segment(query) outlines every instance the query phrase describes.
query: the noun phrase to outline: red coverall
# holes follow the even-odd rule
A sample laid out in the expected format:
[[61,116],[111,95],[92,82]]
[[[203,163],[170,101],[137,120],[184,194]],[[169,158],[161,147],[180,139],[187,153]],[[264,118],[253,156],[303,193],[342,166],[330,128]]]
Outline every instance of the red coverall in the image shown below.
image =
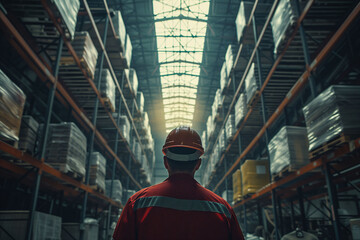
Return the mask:
[[203,187],[191,176],[187,174],[176,173],[161,183],[141,190],[129,198],[118,221],[116,228],[113,235],[113,240],[137,240],[154,239],[158,240],[167,239],[179,239],[183,240],[192,239],[196,240],[203,239],[209,240],[216,239],[220,240],[231,239],[243,240],[244,238],[238,223],[234,212],[230,206],[225,200]]

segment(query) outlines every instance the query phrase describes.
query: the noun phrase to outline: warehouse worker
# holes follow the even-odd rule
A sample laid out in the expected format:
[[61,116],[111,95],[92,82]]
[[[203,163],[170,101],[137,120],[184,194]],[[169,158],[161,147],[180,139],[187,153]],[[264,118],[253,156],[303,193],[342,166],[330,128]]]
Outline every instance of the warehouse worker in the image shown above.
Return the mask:
[[243,240],[244,238],[238,223],[234,212],[228,203],[223,199],[200,185],[194,178],[195,172],[199,169],[201,162],[200,156],[204,153],[200,137],[196,132],[188,127],[182,126],[171,131],[167,137],[162,150],[164,155],[164,165],[170,175],[164,182],[141,190],[129,198],[122,212],[113,235],[113,240],[135,240],[154,239],[158,240],[169,239],[179,239],[183,240],[192,239],[204,239],[208,240],[215,239],[223,240],[228,239],[234,239]]

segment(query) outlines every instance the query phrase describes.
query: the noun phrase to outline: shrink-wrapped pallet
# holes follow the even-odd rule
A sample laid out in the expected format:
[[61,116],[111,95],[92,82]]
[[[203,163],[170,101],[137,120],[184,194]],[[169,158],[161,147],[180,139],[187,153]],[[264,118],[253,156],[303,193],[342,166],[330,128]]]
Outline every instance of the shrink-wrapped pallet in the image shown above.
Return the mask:
[[26,97],[22,90],[15,85],[0,69],[0,140],[4,140],[17,141],[18,139],[23,111],[24,106]]
[[123,191],[121,181],[116,179],[117,180],[113,180],[112,188],[111,189],[111,184],[112,180],[105,180],[106,191],[105,192],[109,198],[111,194],[111,198],[115,201],[121,202],[122,198],[122,191]]
[[226,141],[225,137],[226,133],[224,128],[222,128],[219,133],[219,138],[218,142],[219,148],[219,152],[220,154],[224,152],[226,147],[225,141]]
[[[14,14],[19,17],[24,24],[32,35],[33,37],[38,38],[58,38],[60,35],[49,16],[41,0],[36,0],[32,1],[26,0],[12,0],[5,3],[6,7],[9,7]],[[47,5],[59,24],[60,24],[64,32],[66,37],[71,40],[74,36],[77,20],[78,13],[80,6],[80,0],[52,0],[50,1],[46,1]]]
[[141,147],[138,141],[134,138],[133,140],[132,147],[132,151],[136,159],[136,160],[140,162],[141,161],[140,157],[141,159],[141,151],[142,153]]
[[245,196],[245,195],[254,193],[261,188],[266,185],[270,182],[269,163],[267,160],[246,160],[241,166],[242,188],[242,195]]
[[229,44],[227,50],[225,57],[226,69],[226,78],[229,79],[230,75],[230,73],[233,67],[234,67],[234,63],[237,55],[238,47],[237,45]]
[[[47,145],[45,155],[45,162],[62,172],[67,173],[71,173],[75,176],[82,177],[85,175],[85,168],[86,154],[87,140],[84,135],[76,125],[75,123],[69,122],[63,122],[65,123],[50,124],[49,129],[47,141]],[[40,133],[43,131],[44,123],[39,126]]]
[[[88,32],[84,31],[82,32],[76,32],[73,40],[71,44],[75,51],[77,56],[78,56],[81,64],[90,78],[94,80],[94,76],[98,55],[98,53],[94,45]],[[73,57],[69,52],[67,48],[64,48],[62,54],[60,61],[60,75],[68,75],[72,73],[75,69],[79,69]]]
[[124,22],[120,11],[115,11],[113,17],[112,16],[112,20],[114,27],[117,38],[118,36],[120,41],[123,46],[125,45],[126,37],[126,30]]
[[212,107],[212,116],[215,117],[219,111],[219,110],[221,107],[222,106],[221,95],[220,89],[217,89],[214,99]]
[[201,137],[202,145],[204,149],[205,150],[207,146],[207,133],[205,129],[202,133]]
[[254,3],[252,2],[241,1],[239,9],[235,22],[236,26],[237,38],[238,42],[240,42],[243,36],[243,33],[246,26],[249,21],[249,20]]
[[226,63],[224,60],[220,73],[220,91],[222,94],[226,86],[228,81],[227,76]]
[[229,142],[232,138],[234,135],[236,130],[235,129],[235,118],[233,114],[230,114],[225,124],[225,128],[226,142]]
[[247,113],[246,95],[244,93],[240,93],[239,97],[235,105],[235,126],[239,126],[239,125],[245,117]]
[[[112,112],[115,112],[116,106],[116,98],[115,85],[112,77],[109,70],[107,69],[102,69],[101,76],[101,82],[99,91],[100,91],[101,96],[105,102],[109,107]],[[95,73],[99,72],[98,71],[97,69]],[[97,76],[97,75],[98,74],[94,75]]]
[[241,173],[240,169],[238,169],[233,173],[232,177],[233,189],[233,202],[235,203],[242,199],[242,186]]
[[89,218],[85,218],[84,223],[81,227],[81,223],[63,223],[62,226],[61,239],[64,240],[69,240],[80,239],[80,228],[83,228],[83,240],[98,240],[99,225],[98,220]]
[[90,157],[90,185],[95,185],[99,188],[105,191],[105,185],[106,165],[106,160],[101,153],[97,152],[92,152],[91,156]]
[[269,141],[268,147],[270,159],[271,174],[277,174],[285,168],[289,167],[292,169],[298,169],[304,166],[309,163],[308,154],[308,147],[307,132],[305,127],[285,126],[280,129],[280,131]]
[[[0,239],[4,240],[17,239],[26,239],[27,228],[30,212],[21,210],[9,210],[5,211],[0,211],[0,228],[2,229],[0,232]],[[32,231],[32,239],[41,240],[61,240],[61,226],[62,220],[60,217],[37,211],[35,211],[34,214],[33,224]],[[12,237],[11,239],[9,235]]]
[[138,108],[141,114],[142,113],[144,112],[144,102],[145,104],[144,96],[142,92],[138,91],[137,94],[136,103],[137,101]]
[[296,1],[288,0],[281,0],[278,5],[274,14],[271,21],[271,25],[273,34],[274,46],[274,52],[275,56],[283,50],[287,41],[290,36],[296,25],[297,20],[296,7]]
[[247,104],[250,104],[256,93],[259,89],[259,83],[257,77],[258,77],[255,70],[255,63],[252,63],[252,64],[245,79],[245,90],[246,94]]
[[122,115],[118,117],[120,118],[119,121],[119,127],[123,136],[127,141],[129,144],[130,142],[130,124],[127,116],[126,115]]
[[34,153],[35,145],[37,138],[38,140],[37,136],[39,125],[38,123],[32,116],[28,115],[24,115],[22,118],[20,131],[18,148],[23,151],[31,153],[31,154]]
[[309,152],[334,139],[342,134],[352,136],[360,136],[360,86],[344,85],[332,85],[320,94],[302,109],[303,111],[307,128],[307,132],[309,143]]
[[208,116],[207,122],[206,127],[207,125],[207,135],[208,139],[213,135],[214,129],[214,125],[212,116],[210,116],[212,115]]
[[138,84],[138,80],[136,72],[136,70],[132,68],[130,68],[129,73],[129,80],[131,87],[132,90],[134,94],[134,96],[137,96]]
[[130,37],[127,33],[126,37],[125,52],[125,57],[126,63],[128,68],[130,68],[131,61],[132,57],[132,46],[131,42]]

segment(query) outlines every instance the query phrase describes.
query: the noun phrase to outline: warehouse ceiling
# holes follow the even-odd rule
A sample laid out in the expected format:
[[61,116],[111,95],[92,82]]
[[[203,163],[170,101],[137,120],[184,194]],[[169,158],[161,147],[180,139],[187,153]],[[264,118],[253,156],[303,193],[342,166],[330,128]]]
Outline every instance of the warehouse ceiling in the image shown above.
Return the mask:
[[235,20],[241,0],[213,0],[209,1],[199,0],[164,1],[156,0],[108,0],[109,8],[118,9],[122,12],[127,32],[130,36],[133,47],[133,54],[131,66],[136,69],[139,81],[139,89],[144,93],[146,110],[149,115],[154,139],[162,142],[166,135],[166,131],[175,126],[182,123],[191,125],[200,132],[206,128],[207,117],[211,112],[211,107],[216,91],[220,86],[219,81],[220,71],[228,44],[236,42]]

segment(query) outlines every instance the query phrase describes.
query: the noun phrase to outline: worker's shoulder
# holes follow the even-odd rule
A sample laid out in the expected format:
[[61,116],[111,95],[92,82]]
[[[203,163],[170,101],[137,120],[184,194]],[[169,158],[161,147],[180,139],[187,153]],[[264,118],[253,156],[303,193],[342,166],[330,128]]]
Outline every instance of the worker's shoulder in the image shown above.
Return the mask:
[[158,184],[144,188],[140,190],[133,195],[132,195],[130,199],[133,201],[135,201],[140,198],[145,197],[151,196],[153,194],[151,193],[155,191],[155,190],[160,188],[162,184],[163,183],[160,183]]
[[222,204],[230,208],[230,206],[226,200],[225,200],[221,197],[210,190],[204,187],[200,186],[200,188],[201,188],[204,195],[206,195],[207,199],[210,201],[217,202]]

